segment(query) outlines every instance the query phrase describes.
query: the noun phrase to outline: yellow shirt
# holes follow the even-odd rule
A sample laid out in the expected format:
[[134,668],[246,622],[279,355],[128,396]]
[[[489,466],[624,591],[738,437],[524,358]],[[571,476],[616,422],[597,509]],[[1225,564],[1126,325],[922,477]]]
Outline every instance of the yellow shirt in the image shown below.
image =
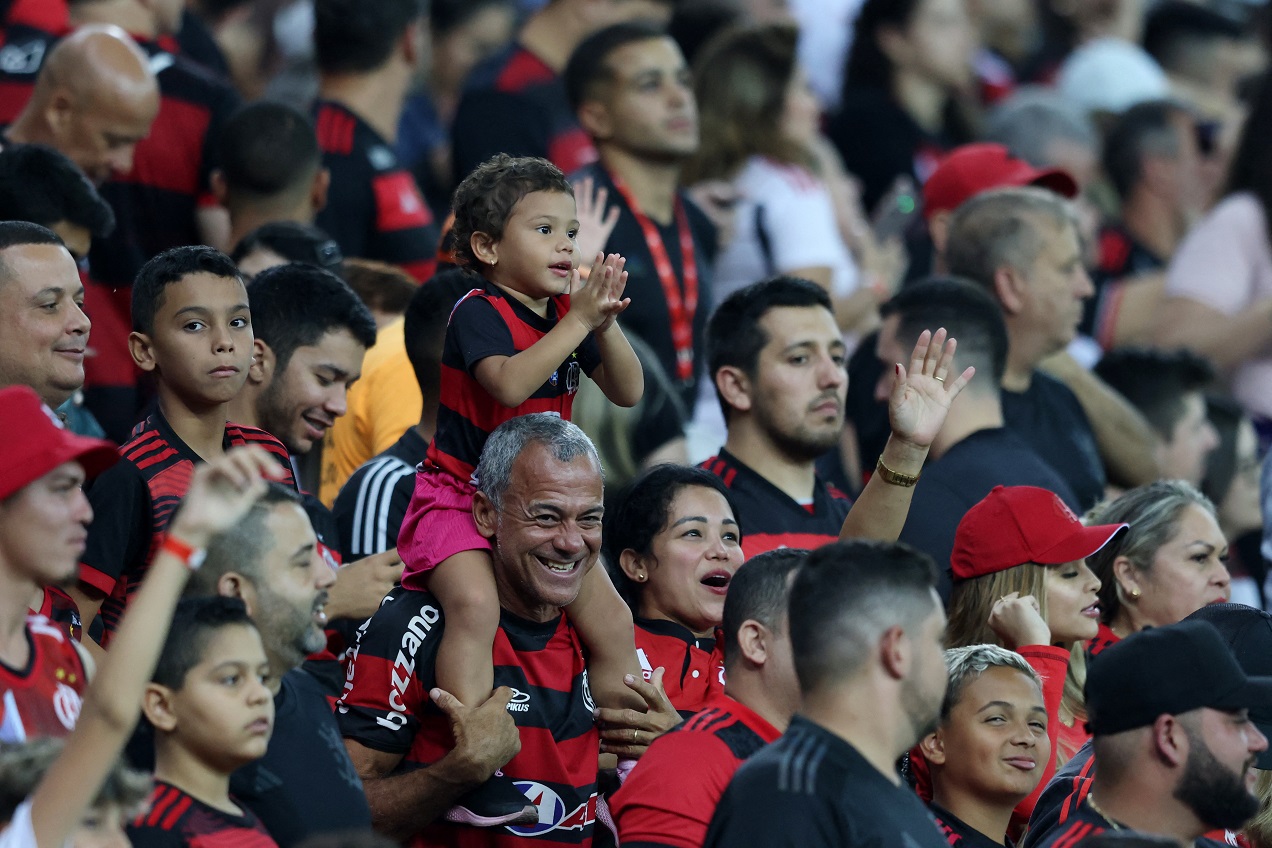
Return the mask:
[[321,481],[319,495],[322,502],[331,508],[340,488],[358,467],[394,444],[407,429],[418,423],[422,406],[422,396],[405,348],[403,319],[398,319],[378,331],[375,345],[368,351],[363,363],[363,374],[347,394],[348,413],[338,419],[326,435],[323,448]]

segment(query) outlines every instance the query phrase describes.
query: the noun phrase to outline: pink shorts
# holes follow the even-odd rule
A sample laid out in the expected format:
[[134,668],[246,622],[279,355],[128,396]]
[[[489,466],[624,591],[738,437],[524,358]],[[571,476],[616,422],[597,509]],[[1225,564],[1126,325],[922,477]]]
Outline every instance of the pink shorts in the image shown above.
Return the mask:
[[427,589],[427,573],[450,556],[468,550],[491,550],[490,541],[479,533],[472,518],[473,486],[443,471],[430,470],[417,472],[415,487],[398,538],[398,552],[405,566],[401,582],[404,588],[423,591]]

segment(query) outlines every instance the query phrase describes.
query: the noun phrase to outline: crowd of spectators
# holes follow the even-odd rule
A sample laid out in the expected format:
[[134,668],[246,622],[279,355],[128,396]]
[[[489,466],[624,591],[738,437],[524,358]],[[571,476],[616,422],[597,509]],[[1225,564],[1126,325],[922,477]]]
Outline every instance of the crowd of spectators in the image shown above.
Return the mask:
[[0,3],[0,848],[324,848],[535,845],[664,848],[878,845],[935,848],[1272,845],[1272,16],[1257,0],[9,0]]

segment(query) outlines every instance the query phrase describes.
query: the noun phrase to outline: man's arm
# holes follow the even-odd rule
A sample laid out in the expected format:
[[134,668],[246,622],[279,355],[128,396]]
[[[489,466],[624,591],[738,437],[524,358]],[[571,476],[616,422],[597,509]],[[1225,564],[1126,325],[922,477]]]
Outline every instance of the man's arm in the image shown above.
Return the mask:
[[1084,368],[1065,351],[1045,359],[1040,368],[1062,382],[1073,392],[1090,421],[1101,458],[1112,481],[1129,488],[1153,482],[1159,478],[1160,471],[1156,457],[1157,437],[1142,414],[1128,401],[1091,372]]
[[1265,355],[1272,349],[1272,297],[1259,300],[1234,315],[1227,314],[1211,306],[1186,296],[1172,296],[1168,294],[1159,310],[1153,341],[1160,347],[1169,348],[1185,347],[1209,359],[1218,369],[1229,370],[1249,359]]
[[501,686],[480,707],[466,707],[450,694],[438,689],[431,690],[430,698],[450,718],[456,745],[442,759],[425,768],[400,775],[390,776],[402,759],[402,754],[377,751],[349,738],[345,739],[346,749],[363,783],[375,830],[394,839],[405,840],[434,822],[465,793],[481,784],[520,751],[520,740],[517,728],[507,709],[512,694],[510,689]]

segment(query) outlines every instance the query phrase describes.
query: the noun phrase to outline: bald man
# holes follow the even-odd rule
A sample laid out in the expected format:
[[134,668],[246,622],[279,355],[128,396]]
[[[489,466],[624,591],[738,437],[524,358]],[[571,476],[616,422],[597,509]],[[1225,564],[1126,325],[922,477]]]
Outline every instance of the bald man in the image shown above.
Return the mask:
[[159,88],[145,52],[121,28],[109,25],[89,25],[78,30],[53,47],[38,76],[30,100],[6,133],[7,140],[16,143],[36,143],[50,146],[67,156],[97,185],[131,172],[137,144],[147,136],[161,106]]

